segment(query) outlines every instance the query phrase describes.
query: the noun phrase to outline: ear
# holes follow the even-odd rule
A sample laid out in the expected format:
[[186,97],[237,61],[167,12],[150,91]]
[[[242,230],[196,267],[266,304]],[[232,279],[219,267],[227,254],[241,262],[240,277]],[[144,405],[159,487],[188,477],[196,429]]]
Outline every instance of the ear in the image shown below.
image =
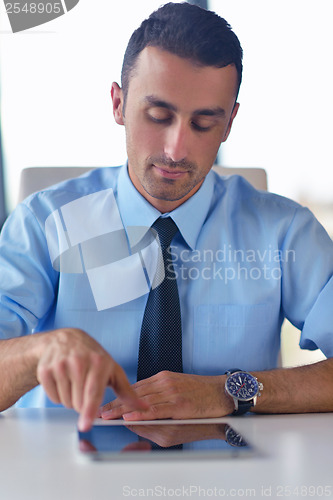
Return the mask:
[[233,121],[237,114],[240,104],[236,102],[231,115],[227,129],[222,141],[223,142],[225,142],[227,139],[230,133]]
[[123,92],[122,90],[116,82],[112,82],[111,93],[111,97],[113,105],[113,113],[116,123],[120,125],[124,125],[123,108]]

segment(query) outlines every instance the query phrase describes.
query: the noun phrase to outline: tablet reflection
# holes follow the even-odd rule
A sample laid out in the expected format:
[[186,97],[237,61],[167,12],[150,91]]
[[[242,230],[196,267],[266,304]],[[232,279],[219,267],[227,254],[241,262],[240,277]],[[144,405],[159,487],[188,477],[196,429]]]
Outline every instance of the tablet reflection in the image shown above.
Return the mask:
[[110,453],[143,453],[159,451],[168,452],[177,450],[198,451],[213,451],[242,448],[249,448],[248,444],[241,434],[227,424],[171,424],[110,425],[96,425],[89,431],[85,433],[79,432],[80,445],[80,451],[87,454]]

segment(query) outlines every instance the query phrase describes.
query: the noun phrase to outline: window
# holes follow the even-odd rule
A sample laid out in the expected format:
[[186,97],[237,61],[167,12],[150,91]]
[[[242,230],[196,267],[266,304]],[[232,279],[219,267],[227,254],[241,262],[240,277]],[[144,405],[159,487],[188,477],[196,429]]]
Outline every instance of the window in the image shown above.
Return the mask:
[[86,2],[82,0],[67,14],[33,29],[12,34],[4,8],[4,3],[0,2],[1,111],[6,195],[9,211],[15,206],[18,192],[18,180],[21,169],[28,166],[97,166],[122,164],[126,158],[123,128],[115,124],[113,120],[110,93],[112,80],[119,81],[123,55],[129,38],[135,28],[155,9],[163,3],[159,0],[132,1],[134,0]]
[[[4,10],[4,4],[0,2],[1,73],[1,113],[3,137],[5,180],[8,208],[12,209],[16,202],[19,170],[27,166],[64,165],[83,166],[120,165],[126,158],[124,130],[114,123],[109,92],[113,80],[119,81],[123,54],[130,35],[143,19],[163,2],[159,0],[132,1],[124,0],[116,4],[107,0],[96,2],[81,2],[67,14],[37,28],[12,34]],[[244,50],[244,76],[239,99],[241,106],[231,134],[221,151],[221,162],[227,166],[259,166],[267,169],[270,190],[310,204],[317,201],[331,203],[333,182],[331,172],[333,161],[330,117],[333,112],[333,75],[330,62],[330,48],[333,44],[333,33],[330,26],[331,0],[322,0],[316,3],[302,0],[282,0],[273,4],[264,0],[223,0],[210,0],[207,6],[227,19],[239,37]]]
[[331,143],[332,131],[331,118],[333,111],[333,74],[331,62],[331,48],[333,44],[333,33],[331,28],[332,6],[331,0],[312,2],[301,0],[281,0],[277,2],[237,0],[210,0],[209,7],[228,21],[240,39],[244,52],[244,68],[243,81],[239,97],[240,109],[229,138],[222,148],[222,162],[228,166],[258,166],[267,169],[270,190],[300,201],[332,203],[333,181],[333,154]]

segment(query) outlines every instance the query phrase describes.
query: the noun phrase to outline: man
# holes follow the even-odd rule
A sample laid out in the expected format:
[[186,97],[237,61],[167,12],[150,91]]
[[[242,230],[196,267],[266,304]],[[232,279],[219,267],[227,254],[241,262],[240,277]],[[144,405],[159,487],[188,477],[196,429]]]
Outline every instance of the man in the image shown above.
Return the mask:
[[[333,352],[332,282],[333,248],[330,238],[308,210],[287,199],[256,190],[240,177],[221,178],[211,170],[220,144],[226,140],[239,107],[237,100],[242,70],[242,51],[238,40],[226,22],[214,14],[189,4],[167,4],[151,15],[132,36],[125,55],[122,74],[122,89],[114,82],[111,91],[115,121],[126,129],[128,163],[120,168],[100,169],[32,196],[17,208],[4,226],[0,249],[1,279],[0,408],[4,409],[17,402],[22,406],[60,404],[74,408],[80,413],[79,428],[87,431],[97,413],[107,418],[143,419],[217,417],[232,413],[237,406],[259,412],[304,412],[333,410],[333,363],[331,358],[313,365],[288,369],[276,369],[281,323],[286,316],[302,331],[301,347],[313,349],[319,347],[329,358]],[[155,255],[146,231],[162,216],[172,218],[178,230],[169,249],[181,305],[182,373],[164,370],[136,382],[140,336],[148,294],[143,280]],[[238,399],[246,385],[253,391],[255,376],[263,386],[262,395],[253,392],[250,404]],[[232,375],[236,366],[249,373],[244,375]],[[118,399],[105,392],[106,387],[113,387]],[[102,402],[112,401],[99,411]]]

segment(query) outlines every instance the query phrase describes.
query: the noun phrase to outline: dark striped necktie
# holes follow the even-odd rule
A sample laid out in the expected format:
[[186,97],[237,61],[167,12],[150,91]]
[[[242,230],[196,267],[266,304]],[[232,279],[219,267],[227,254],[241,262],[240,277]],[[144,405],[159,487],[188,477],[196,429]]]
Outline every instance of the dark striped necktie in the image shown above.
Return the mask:
[[155,283],[159,283],[155,288],[153,284],[149,294],[144,314],[141,330],[138,361],[137,380],[145,379],[163,370],[167,370],[175,372],[182,372],[182,343],[181,316],[178,289],[170,249],[171,241],[179,229],[170,217],[164,218],[159,217],[152,227],[158,234],[162,252],[163,262],[158,263]]

